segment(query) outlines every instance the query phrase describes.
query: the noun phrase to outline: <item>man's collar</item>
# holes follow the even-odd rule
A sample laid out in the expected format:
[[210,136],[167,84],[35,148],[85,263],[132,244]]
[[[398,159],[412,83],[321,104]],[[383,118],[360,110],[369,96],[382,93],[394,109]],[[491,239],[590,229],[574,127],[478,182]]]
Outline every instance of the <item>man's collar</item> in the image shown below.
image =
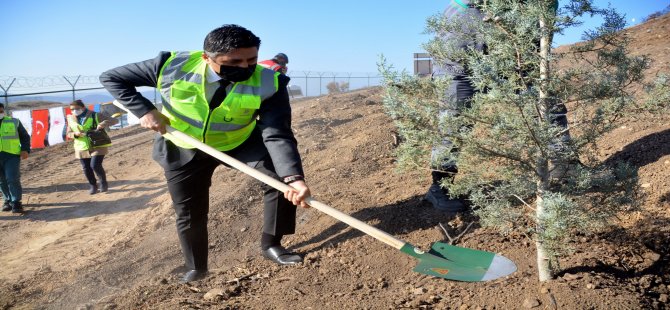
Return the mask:
[[207,66],[206,74],[207,82],[208,83],[218,83],[218,82],[223,79],[208,65]]

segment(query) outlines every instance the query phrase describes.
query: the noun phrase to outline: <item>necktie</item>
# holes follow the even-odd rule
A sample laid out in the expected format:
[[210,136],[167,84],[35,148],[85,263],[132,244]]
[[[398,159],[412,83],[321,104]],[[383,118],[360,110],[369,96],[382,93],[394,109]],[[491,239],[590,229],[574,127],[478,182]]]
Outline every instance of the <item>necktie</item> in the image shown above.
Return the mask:
[[210,110],[212,110],[218,107],[223,101],[226,97],[226,88],[229,84],[229,81],[219,80],[219,86],[216,90],[212,98],[209,103]]

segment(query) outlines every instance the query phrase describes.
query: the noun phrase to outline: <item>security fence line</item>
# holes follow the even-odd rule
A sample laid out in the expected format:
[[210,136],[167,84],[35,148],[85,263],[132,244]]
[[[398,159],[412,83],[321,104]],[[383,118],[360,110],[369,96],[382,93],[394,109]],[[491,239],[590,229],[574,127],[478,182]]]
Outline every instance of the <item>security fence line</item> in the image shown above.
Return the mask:
[[[72,92],[72,97],[74,101],[76,96],[76,91],[81,91],[103,89],[102,87],[77,88],[78,83],[86,85],[90,85],[95,84],[100,85],[98,81],[98,76],[85,76],[79,75],[77,76],[57,76],[35,77],[0,77],[0,87],[3,92],[4,102],[6,106],[9,102],[8,97],[28,96],[31,95],[47,94],[67,92]],[[33,92],[14,94],[9,93],[12,87],[21,89],[32,90],[38,88],[52,88],[69,85],[71,89],[65,90],[61,89],[48,91]]]
[[[76,76],[19,77],[0,76],[0,87],[5,106],[9,104],[9,97],[18,97],[62,93],[71,93],[73,102],[77,97],[77,92],[105,89],[100,86],[98,76],[85,76],[79,75]],[[292,79],[289,85],[292,97],[299,96],[319,96],[330,93],[333,89],[337,91],[347,91],[366,87],[377,86],[381,84],[381,76],[375,73],[331,72],[289,71],[287,75]],[[87,85],[96,87],[78,87]],[[159,101],[156,96],[153,101]],[[35,89],[46,89],[41,91]],[[300,87],[304,86],[304,90]]]

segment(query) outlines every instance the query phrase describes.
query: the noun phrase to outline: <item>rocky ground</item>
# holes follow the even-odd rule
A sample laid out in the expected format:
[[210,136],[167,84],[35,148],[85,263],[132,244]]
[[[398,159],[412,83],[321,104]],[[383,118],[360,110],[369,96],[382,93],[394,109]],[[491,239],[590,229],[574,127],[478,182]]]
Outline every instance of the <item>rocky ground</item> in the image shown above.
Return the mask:
[[[161,168],[150,159],[152,134],[140,128],[127,128],[113,132],[114,145],[105,162],[111,185],[109,193],[90,195],[70,145],[64,144],[36,151],[22,165],[26,214],[0,213],[0,309],[368,309],[519,309],[662,309],[668,306],[670,240],[670,116],[632,117],[600,142],[602,159],[627,161],[637,168],[644,195],[639,211],[621,215],[617,225],[596,235],[578,235],[574,253],[561,261],[562,271],[554,282],[539,283],[536,276],[534,244],[524,235],[503,235],[479,225],[472,214],[447,214],[434,210],[422,198],[430,182],[427,169],[398,174],[394,168],[392,124],[382,108],[382,89],[372,88],[341,94],[293,101],[294,129],[299,141],[308,180],[316,199],[426,250],[433,242],[448,240],[439,224],[446,226],[452,236],[474,223],[458,242],[459,246],[496,252],[512,259],[520,270],[506,278],[484,283],[454,282],[413,273],[414,259],[313,209],[299,210],[297,234],[285,238],[287,247],[305,254],[305,264],[279,268],[258,255],[262,196],[257,182],[238,172],[220,167],[215,173],[211,189],[210,236],[210,277],[190,284],[176,283],[183,263],[174,226],[174,217]],[[669,16],[632,28],[637,53],[653,53],[655,71],[670,71]]]

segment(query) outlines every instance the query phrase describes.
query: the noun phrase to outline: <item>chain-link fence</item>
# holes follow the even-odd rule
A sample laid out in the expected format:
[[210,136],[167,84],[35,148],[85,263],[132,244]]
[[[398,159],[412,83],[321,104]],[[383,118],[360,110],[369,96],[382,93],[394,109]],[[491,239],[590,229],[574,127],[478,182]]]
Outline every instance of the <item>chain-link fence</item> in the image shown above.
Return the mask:
[[[91,100],[91,103],[109,101],[111,97],[105,92],[99,82],[99,76],[88,76],[79,75],[73,76],[18,77],[8,76],[0,76],[0,95],[4,100],[4,104],[7,105],[12,102],[27,101],[46,101],[69,102],[86,95],[99,95],[92,98],[98,98],[110,97],[102,100]],[[376,73],[354,72],[329,72],[307,71],[289,71],[287,75],[291,78],[290,87],[292,97],[301,96],[319,96],[335,91],[340,92],[381,85],[381,77]],[[150,88],[145,88],[142,92],[145,97],[156,102],[160,102],[160,97],[157,92]],[[72,95],[58,96],[53,94],[68,94]]]
[[[103,89],[100,84],[97,76],[86,76],[79,75],[75,76],[56,76],[34,77],[22,77],[0,76],[0,89],[2,89],[2,96],[6,105],[10,102],[9,98],[16,97],[16,98],[35,95],[40,95],[72,92],[72,100],[75,99],[77,91],[86,91]],[[15,91],[18,93],[9,93]]]
[[292,79],[289,85],[299,86],[302,91],[302,96],[320,96],[332,92],[337,85],[339,91],[345,91],[381,85],[382,77],[377,73],[353,72],[327,72],[305,71],[290,71],[286,74]]

